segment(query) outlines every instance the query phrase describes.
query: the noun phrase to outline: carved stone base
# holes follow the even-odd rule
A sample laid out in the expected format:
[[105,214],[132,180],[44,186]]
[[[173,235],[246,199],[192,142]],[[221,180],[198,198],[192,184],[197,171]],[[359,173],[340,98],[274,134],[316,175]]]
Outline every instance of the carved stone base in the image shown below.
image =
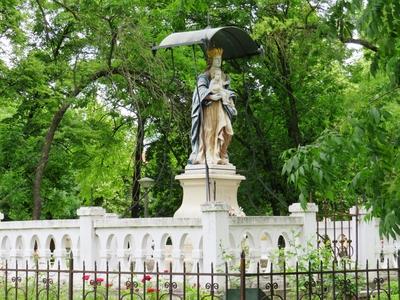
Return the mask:
[[174,214],[174,218],[192,218],[201,217],[201,204],[206,203],[207,201],[221,202],[229,205],[231,214],[245,216],[237,204],[237,191],[241,181],[246,179],[245,177],[236,173],[236,167],[230,164],[228,165],[209,165],[209,172],[210,188],[209,199],[207,199],[206,176],[206,171],[204,163],[197,165],[187,165],[184,173],[176,176],[175,179],[179,180],[183,190],[183,198],[181,206]]

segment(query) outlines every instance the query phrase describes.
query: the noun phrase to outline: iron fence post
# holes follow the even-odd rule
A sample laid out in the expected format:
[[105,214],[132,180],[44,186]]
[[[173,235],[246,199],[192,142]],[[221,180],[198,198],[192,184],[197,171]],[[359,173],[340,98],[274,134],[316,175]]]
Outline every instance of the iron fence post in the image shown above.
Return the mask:
[[37,259],[36,263],[35,280],[35,299],[38,300],[39,298],[39,262]]
[[4,286],[5,298],[7,300],[8,298],[8,262],[6,259],[5,268],[5,276],[4,285],[5,287]]
[[69,255],[69,278],[68,295],[68,300],[73,300],[73,274],[74,276],[73,270],[73,266],[74,262],[73,261],[73,256],[71,252]]
[[397,274],[398,288],[398,292],[400,295],[400,250],[398,250],[397,253]]
[[245,274],[246,270],[245,261],[245,255],[244,251],[241,252],[240,269],[240,300],[245,300],[246,298],[246,281]]

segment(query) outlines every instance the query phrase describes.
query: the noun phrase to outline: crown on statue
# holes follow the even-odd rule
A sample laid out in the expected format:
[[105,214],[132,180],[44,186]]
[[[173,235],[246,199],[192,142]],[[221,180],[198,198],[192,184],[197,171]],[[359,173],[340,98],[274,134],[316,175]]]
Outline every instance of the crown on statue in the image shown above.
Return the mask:
[[213,58],[218,57],[222,57],[223,51],[223,49],[221,48],[213,48],[208,50],[207,49],[207,54],[208,58],[212,59]]

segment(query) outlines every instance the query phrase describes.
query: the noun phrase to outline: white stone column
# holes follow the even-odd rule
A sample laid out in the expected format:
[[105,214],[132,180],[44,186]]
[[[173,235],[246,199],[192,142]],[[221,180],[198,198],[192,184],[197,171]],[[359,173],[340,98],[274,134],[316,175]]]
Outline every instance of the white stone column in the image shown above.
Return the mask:
[[[13,248],[10,250],[8,263],[11,268],[15,268],[17,260],[17,249]],[[21,267],[19,264],[19,268]]]
[[99,260],[96,256],[96,251],[95,234],[94,221],[105,216],[105,209],[98,207],[82,207],[77,210],[77,214],[80,220],[80,256],[81,262],[85,262],[86,269],[93,269],[95,260]]
[[82,266],[82,261],[80,255],[80,249],[76,248],[77,246],[76,244],[75,248],[73,248],[71,249],[73,257],[74,264],[74,268],[75,268],[79,267],[81,270]]
[[130,271],[131,267],[131,265],[132,263],[135,268],[135,256],[134,249],[132,248],[128,249],[130,250],[126,250],[127,252],[127,256],[129,256],[129,258],[127,262],[127,270]]
[[30,247],[23,249],[23,254],[24,262],[26,261],[28,262],[28,266],[31,267],[35,267],[33,260],[33,256],[34,250],[29,248]]
[[154,252],[153,257],[155,261],[155,264],[159,266],[159,271],[162,272],[164,271],[165,259],[165,254],[164,254],[162,249],[155,249]]
[[110,249],[102,249],[101,253],[100,253],[98,258],[96,259],[97,263],[97,269],[100,270],[106,270],[107,261],[109,264],[109,268],[111,263],[110,261],[111,255],[112,254]]
[[47,263],[49,263],[49,268],[50,266],[50,260],[49,262],[51,255],[51,251],[48,249],[44,248],[42,248],[46,246],[44,245],[41,246],[43,247],[39,249],[39,269],[42,268],[44,269],[47,268]]
[[289,211],[291,214],[291,216],[302,217],[304,221],[303,226],[303,231],[300,236],[303,242],[306,243],[310,242],[317,247],[317,224],[316,215],[318,211],[318,206],[314,203],[308,203],[305,209],[302,208],[300,203],[295,203],[289,206]]
[[174,272],[181,272],[183,267],[183,254],[181,250],[179,249],[173,249],[172,254],[172,267]]
[[[3,267],[5,266],[9,252],[8,254],[6,250],[0,250],[0,258],[1,262],[0,266]],[[0,212],[0,223],[4,218],[4,214]]]
[[134,265],[134,270],[138,272],[143,272],[144,264],[146,257],[146,252],[140,249],[134,251],[134,257],[132,261]]
[[229,252],[232,257],[232,259],[229,266],[230,267],[241,264],[240,263],[240,261],[242,249],[238,248],[234,249],[231,249]]
[[[119,247],[117,250],[117,266],[114,267],[117,267],[119,262],[121,266],[121,269],[126,270],[124,269],[129,269],[129,263],[128,263],[126,258],[128,257],[129,253],[129,249],[124,249],[123,247]],[[110,268],[111,270],[111,265]]]
[[261,256],[260,251],[259,249],[251,248],[253,249],[249,249],[249,257],[248,259],[250,264],[249,265],[248,273],[255,273],[257,270],[257,265],[260,260]]
[[[60,264],[60,268],[65,268],[65,250],[60,248],[61,247],[57,247],[54,251],[54,253],[53,254],[55,259],[54,260],[53,269],[57,269],[58,265],[58,261]],[[60,243],[59,245],[61,245]]]
[[202,267],[203,263],[202,258],[203,260],[203,253],[201,249],[193,249],[192,254],[192,262],[193,260],[192,270],[187,270],[187,272],[197,272],[197,263],[199,263],[199,272],[202,272]]
[[8,259],[9,252],[6,250],[0,250],[0,254],[1,260],[2,262],[1,267],[4,267],[5,265],[5,263]]
[[[378,253],[379,253],[381,245],[378,228],[377,225],[378,219],[374,218],[367,221],[365,218],[368,212],[365,208],[359,206],[358,215],[358,266],[365,266],[367,258],[368,259],[370,268],[376,268],[376,261],[379,257]],[[356,229],[355,231],[356,223],[356,217],[353,217],[352,222],[352,226],[354,229],[354,234],[352,238],[352,245],[354,249],[354,254],[353,259],[356,260]],[[355,207],[350,210],[351,213],[356,213],[356,209]]]
[[203,272],[210,272],[212,262],[214,266],[214,271],[218,268],[223,267],[224,261],[222,255],[222,250],[229,250],[230,245],[229,242],[229,207],[226,203],[212,202],[202,204],[202,224],[203,246]]

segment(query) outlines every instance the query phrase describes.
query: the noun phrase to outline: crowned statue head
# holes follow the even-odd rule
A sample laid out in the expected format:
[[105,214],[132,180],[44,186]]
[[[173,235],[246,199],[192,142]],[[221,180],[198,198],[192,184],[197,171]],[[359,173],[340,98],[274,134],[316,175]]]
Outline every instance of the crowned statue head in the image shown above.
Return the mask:
[[207,51],[208,62],[209,68],[221,68],[222,61],[223,49],[221,48],[211,48],[207,50]]

